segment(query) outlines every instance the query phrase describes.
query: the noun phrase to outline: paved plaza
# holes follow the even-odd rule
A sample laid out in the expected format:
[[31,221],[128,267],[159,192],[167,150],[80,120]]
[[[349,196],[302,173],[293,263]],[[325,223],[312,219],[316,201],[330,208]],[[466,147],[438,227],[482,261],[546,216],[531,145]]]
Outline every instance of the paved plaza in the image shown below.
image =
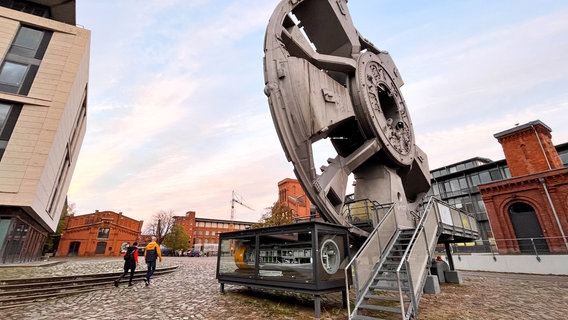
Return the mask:
[[[117,289],[110,282],[108,288],[76,295],[42,301],[28,305],[0,311],[1,319],[55,319],[59,320],[76,319],[221,319],[225,320],[296,319],[314,319],[313,301],[309,295],[288,294],[278,291],[247,290],[243,287],[226,285],[226,294],[221,294],[215,276],[216,258],[164,257],[163,263],[158,263],[158,268],[168,266],[180,266],[175,272],[155,277],[151,285],[146,288],[142,281],[129,288],[124,283]],[[420,305],[419,320],[437,320],[444,319],[467,320],[535,319],[556,320],[566,319],[568,311],[568,276],[544,276],[472,272],[463,272],[463,285],[442,284],[440,295],[423,295]],[[107,258],[55,258],[46,263],[39,263],[28,267],[5,266],[0,269],[0,279],[15,278],[60,276],[79,274],[117,272],[122,270],[123,259],[119,257]],[[347,311],[341,307],[341,293],[323,296],[321,319],[347,319]],[[142,259],[138,270],[146,269]]]

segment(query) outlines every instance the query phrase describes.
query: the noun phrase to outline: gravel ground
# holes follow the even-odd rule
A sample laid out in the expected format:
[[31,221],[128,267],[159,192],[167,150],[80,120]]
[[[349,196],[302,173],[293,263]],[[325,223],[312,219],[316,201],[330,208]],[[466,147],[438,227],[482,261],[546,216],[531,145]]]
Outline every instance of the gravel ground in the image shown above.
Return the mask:
[[[179,265],[178,270],[167,275],[157,276],[149,287],[140,282],[131,287],[123,285],[116,289],[110,282],[108,288],[61,298],[42,301],[1,311],[1,319],[35,320],[50,319],[64,320],[89,319],[207,319],[240,320],[315,319],[312,296],[267,290],[251,290],[238,286],[225,286],[226,294],[221,294],[215,276],[216,258],[165,257],[160,267]],[[568,305],[568,277],[474,272],[462,272],[464,283],[460,285],[450,284],[441,284],[441,293],[436,295],[423,294],[420,304],[418,320],[450,319],[455,320],[551,319],[558,320],[567,319]],[[75,258],[49,261],[54,264],[32,265],[27,267],[7,266],[0,267],[0,279],[11,278],[40,277],[92,273],[115,272],[122,270],[123,261],[119,258]],[[347,319],[347,310],[342,308],[340,292],[322,296],[322,320]],[[138,270],[145,270],[143,259]]]

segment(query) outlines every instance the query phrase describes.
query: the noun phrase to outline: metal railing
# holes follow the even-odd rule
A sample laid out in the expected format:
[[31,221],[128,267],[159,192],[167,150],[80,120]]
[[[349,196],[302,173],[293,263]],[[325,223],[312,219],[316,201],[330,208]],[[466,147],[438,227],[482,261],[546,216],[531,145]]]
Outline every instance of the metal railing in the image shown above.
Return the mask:
[[[438,234],[439,218],[437,207],[434,206],[435,198],[431,198],[426,206],[408,247],[403,255],[400,263],[396,270],[399,292],[401,311],[405,319],[409,318],[411,313],[416,312],[421,295],[424,282],[426,278],[427,266],[431,258],[430,257],[436,246]],[[406,311],[404,308],[403,293],[401,284],[400,273],[404,266],[408,275],[408,279],[411,303]]]
[[437,214],[440,222],[446,233],[462,233],[474,237],[478,237],[479,233],[479,229],[477,221],[474,215],[449,204],[448,203],[437,198],[431,197],[429,203],[432,201],[436,203]]
[[345,268],[346,290],[346,295],[348,314],[351,315],[351,309],[349,295],[349,271],[353,276],[353,285],[357,296],[360,296],[361,292],[373,278],[373,274],[377,271],[376,268],[377,264],[383,256],[385,250],[391,242],[393,236],[397,230],[398,225],[394,211],[394,205],[391,205],[384,216],[380,221],[359,250]]
[[363,199],[359,200],[346,202],[343,210],[343,215],[350,224],[355,225],[367,224],[374,227],[385,217],[388,211],[392,207],[392,203],[381,204],[376,201],[372,201],[368,199]]
[[[535,255],[537,258],[541,255],[568,254],[568,249],[564,243],[568,238],[558,236],[556,237],[515,238],[507,239],[501,239],[479,240],[473,242],[463,243],[454,243],[450,246],[454,255],[477,253],[487,253],[495,255]],[[441,248],[437,250],[443,254],[444,252]]]
[[[396,271],[402,316],[407,318],[417,310],[427,272],[427,267],[435,250],[438,238],[441,232],[465,236],[478,237],[478,226],[474,216],[456,208],[436,198],[431,197],[421,214],[417,215],[418,221],[415,231]],[[369,236],[361,248],[346,266],[345,271],[348,315],[351,319],[351,308],[349,298],[349,271],[353,277],[353,284],[357,298],[354,310],[356,310],[361,302],[359,298],[378,272],[378,267],[385,254],[400,230],[393,210],[394,206],[392,204],[385,216],[381,219],[376,227]],[[406,311],[404,305],[400,274],[403,267],[406,267],[409,279],[411,303]]]

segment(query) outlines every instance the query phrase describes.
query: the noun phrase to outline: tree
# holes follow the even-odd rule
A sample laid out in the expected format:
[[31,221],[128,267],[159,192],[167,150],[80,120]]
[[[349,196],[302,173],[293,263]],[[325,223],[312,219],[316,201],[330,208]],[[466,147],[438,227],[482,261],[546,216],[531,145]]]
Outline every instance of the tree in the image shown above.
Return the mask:
[[43,254],[47,253],[51,253],[55,251],[58,247],[60,239],[61,239],[61,235],[66,226],[67,218],[68,217],[74,216],[76,207],[75,203],[68,203],[67,197],[66,198],[58,224],[55,233],[49,234],[44,245],[43,250]]
[[289,208],[285,202],[276,202],[273,206],[270,211],[264,214],[260,222],[252,225],[251,228],[257,228],[274,226],[290,224],[295,223],[296,215],[291,208]]
[[174,251],[181,250],[187,250],[189,247],[189,240],[190,238],[185,231],[183,227],[178,225],[174,225],[169,233],[165,237],[163,243],[166,247],[173,249]]
[[171,230],[175,222],[174,215],[174,211],[171,209],[167,210],[161,210],[153,215],[145,230],[145,234],[153,235],[156,236],[158,244],[161,244],[165,237]]

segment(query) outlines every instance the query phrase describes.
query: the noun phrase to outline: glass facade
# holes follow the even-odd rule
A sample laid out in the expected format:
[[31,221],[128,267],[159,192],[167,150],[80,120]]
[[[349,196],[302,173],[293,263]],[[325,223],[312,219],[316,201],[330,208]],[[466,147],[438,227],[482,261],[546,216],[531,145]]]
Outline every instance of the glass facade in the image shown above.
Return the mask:
[[505,160],[493,161],[483,158],[475,158],[431,171],[432,177],[432,186],[426,197],[435,196],[464,211],[474,214],[479,225],[480,233],[482,239],[486,239],[491,236],[491,230],[487,216],[486,210],[479,191],[479,185],[507,179],[511,177]]
[[330,285],[344,287],[345,267],[349,261],[347,231],[344,227],[331,226],[313,222],[283,226],[267,228],[252,229],[240,232],[222,233],[220,237],[217,277],[221,282],[226,281],[283,287],[301,287],[307,289],[317,289],[323,286]]
[[0,214],[5,215],[0,218],[0,248],[2,248],[0,259],[0,263],[18,263],[36,260],[41,253],[43,248],[43,244],[48,234],[40,230],[32,221],[22,219],[14,215],[17,213],[9,209],[0,207]]

